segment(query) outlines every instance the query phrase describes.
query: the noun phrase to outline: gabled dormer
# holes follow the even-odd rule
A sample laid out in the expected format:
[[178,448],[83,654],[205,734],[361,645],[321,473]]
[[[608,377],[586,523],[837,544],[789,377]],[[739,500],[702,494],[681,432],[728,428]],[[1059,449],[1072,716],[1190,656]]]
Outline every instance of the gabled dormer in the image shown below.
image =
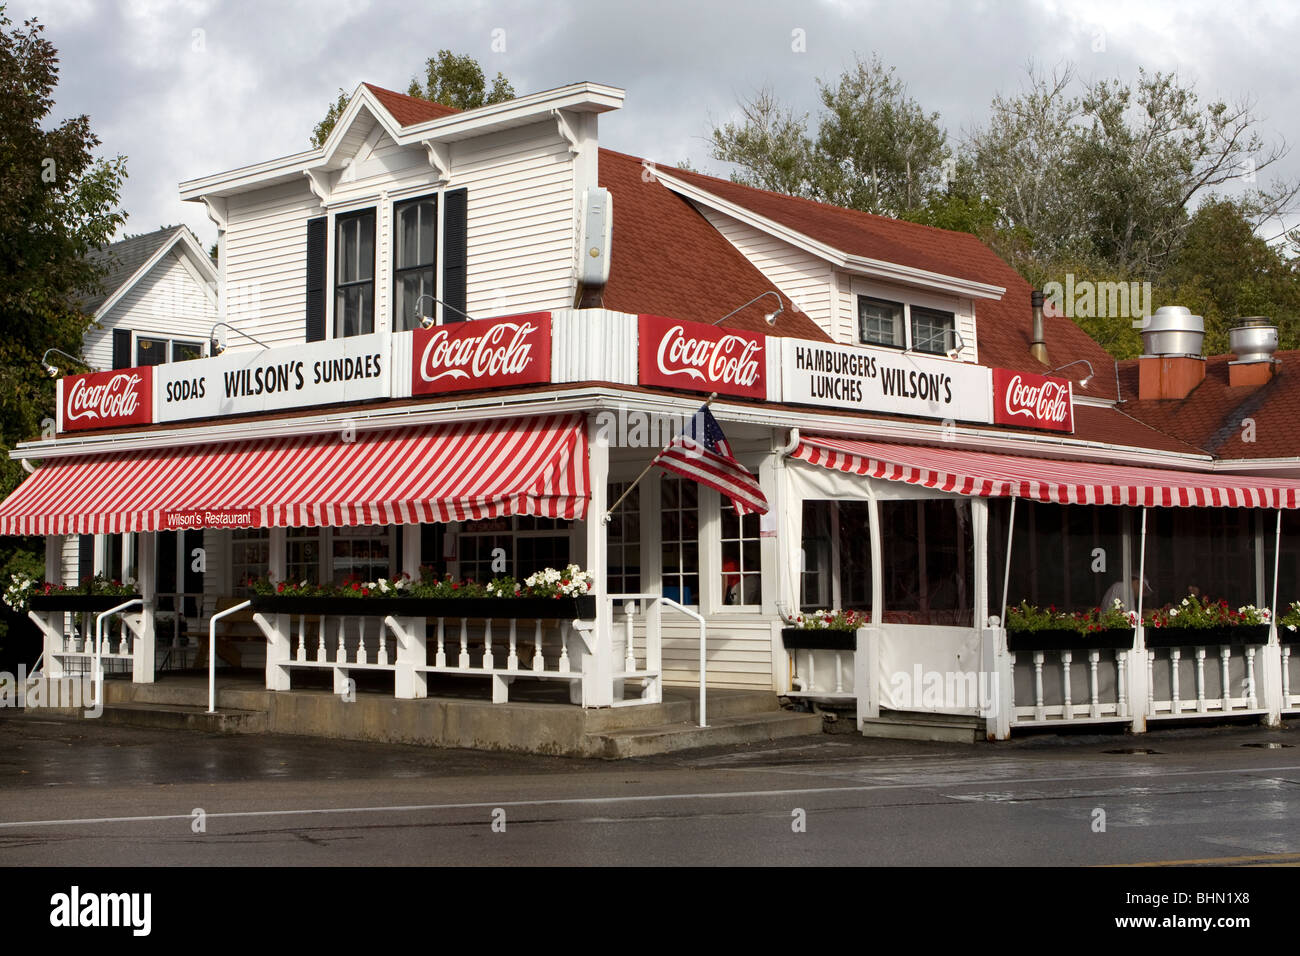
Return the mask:
[[[182,198],[204,202],[219,231],[222,319],[270,346],[414,327],[425,314],[441,322],[573,306],[578,291],[584,198],[597,184],[597,115],[622,105],[623,91],[584,82],[462,112],[366,84],[360,85],[321,148],[181,184]],[[234,335],[231,348],[249,343]]]

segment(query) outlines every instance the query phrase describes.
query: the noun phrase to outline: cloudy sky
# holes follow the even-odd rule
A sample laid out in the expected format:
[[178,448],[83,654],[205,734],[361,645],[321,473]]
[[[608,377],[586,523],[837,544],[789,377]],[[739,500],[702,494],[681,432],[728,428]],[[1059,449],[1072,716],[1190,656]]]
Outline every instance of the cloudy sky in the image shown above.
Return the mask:
[[300,151],[338,88],[354,89],[362,80],[402,91],[429,55],[444,47],[479,58],[489,76],[503,71],[521,94],[588,79],[626,89],[624,109],[602,117],[600,135],[605,146],[667,162],[687,159],[707,172],[723,171],[708,155],[705,139],[712,123],[729,118],[740,98],[767,84],[799,111],[816,111],[816,78],[835,79],[860,55],[880,54],[926,110],[940,112],[952,142],[984,119],[992,96],[1020,89],[1029,59],[1049,68],[1070,61],[1083,79],[1136,78],[1138,68],[1179,72],[1205,99],[1251,97],[1267,138],[1295,144],[1296,152],[1276,168],[1283,176],[1300,176],[1300,113],[1296,108],[1300,4],[1197,1],[1061,0],[818,2],[675,0],[577,0],[556,4],[496,1],[427,3],[354,0],[9,0],[7,14],[14,22],[35,16],[61,55],[61,82],[56,94],[57,115],[89,114],[105,155],[127,155],[129,176],[123,198],[130,234],[184,221],[208,244],[216,235],[201,206],[177,199],[179,181]]

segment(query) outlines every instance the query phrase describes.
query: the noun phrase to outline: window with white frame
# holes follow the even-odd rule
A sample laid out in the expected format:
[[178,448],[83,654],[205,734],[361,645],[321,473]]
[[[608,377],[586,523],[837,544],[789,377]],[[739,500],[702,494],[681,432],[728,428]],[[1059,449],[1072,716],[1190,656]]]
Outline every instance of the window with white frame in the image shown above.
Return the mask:
[[336,219],[335,258],[335,293],[334,338],[368,334],[374,331],[375,271],[375,209],[367,210],[340,216]]
[[395,249],[393,287],[394,309],[394,330],[410,330],[418,327],[417,309],[424,307],[427,315],[435,314],[436,302],[421,303],[421,296],[436,296],[437,196],[427,196],[396,204],[394,208]]
[[860,341],[867,344],[904,348],[906,344],[904,336],[904,307],[902,303],[879,299],[859,295],[858,300]]
[[521,581],[535,572],[547,567],[562,568],[570,563],[572,523],[563,520],[528,516],[514,516],[461,523],[458,536],[459,560],[459,576],[469,580],[485,582],[502,575],[510,575]]
[[663,595],[684,605],[697,605],[699,601],[699,489],[696,483],[675,476],[663,475],[661,479],[661,523],[662,587]]
[[331,529],[331,574],[333,583],[337,585],[372,582],[380,578],[391,578],[393,574],[394,530],[390,527],[366,526],[362,527],[342,527]]
[[237,529],[231,531],[231,583],[233,589],[238,590],[252,581],[266,576],[269,569],[269,529],[263,528]]
[[867,611],[871,609],[873,592],[870,517],[869,503],[864,501],[842,501],[812,500],[804,502],[801,554],[801,609],[806,611],[824,608],[838,608]]
[[938,355],[946,355],[957,346],[956,314],[950,310],[884,299],[866,295],[858,295],[859,339],[863,344],[891,347]]
[[321,547],[322,529],[312,528],[289,528],[286,537],[286,581],[321,584]]
[[178,340],[159,336],[136,335],[136,366],[154,366],[199,358],[203,356],[203,342]]
[[913,305],[909,307],[911,323],[912,349],[932,354],[944,355],[954,348],[956,343],[955,330],[955,315],[951,312]]
[[[640,523],[640,486],[634,486],[614,511],[607,526],[607,585],[609,593],[640,593],[641,587],[640,549],[641,542]],[[630,482],[613,482],[608,485],[608,501],[613,502],[618,500],[628,488]]]
[[760,519],[758,514],[738,515],[731,500],[724,496],[720,496],[721,555],[722,563],[722,603],[726,605],[757,605],[761,603],[760,552]]

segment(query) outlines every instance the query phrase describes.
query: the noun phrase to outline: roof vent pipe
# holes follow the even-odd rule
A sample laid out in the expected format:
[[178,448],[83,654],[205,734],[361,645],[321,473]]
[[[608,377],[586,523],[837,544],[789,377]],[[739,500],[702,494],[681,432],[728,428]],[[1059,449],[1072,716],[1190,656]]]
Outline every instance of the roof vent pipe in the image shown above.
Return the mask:
[[1231,328],[1229,332],[1231,348],[1237,362],[1244,363],[1270,362],[1278,346],[1278,329],[1268,317],[1256,316],[1239,318],[1235,327]]
[[1041,290],[1033,289],[1031,293],[1031,303],[1033,314],[1032,341],[1030,351],[1032,356],[1045,365],[1050,365],[1046,348],[1043,321],[1043,311],[1044,295]]

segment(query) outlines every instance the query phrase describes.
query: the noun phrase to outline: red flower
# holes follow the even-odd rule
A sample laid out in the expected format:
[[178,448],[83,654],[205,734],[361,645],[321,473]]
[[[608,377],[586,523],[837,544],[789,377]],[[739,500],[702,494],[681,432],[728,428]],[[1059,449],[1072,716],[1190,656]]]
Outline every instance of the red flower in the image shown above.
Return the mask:
[[452,590],[455,590],[459,588],[459,584],[453,582],[451,586]]
[[359,583],[354,580],[351,584],[351,589],[354,591],[359,591],[360,587]]
[[277,593],[282,593],[285,588],[285,582],[280,582],[277,587]]
[[368,596],[370,592],[368,588],[361,588],[361,594],[363,597]]

